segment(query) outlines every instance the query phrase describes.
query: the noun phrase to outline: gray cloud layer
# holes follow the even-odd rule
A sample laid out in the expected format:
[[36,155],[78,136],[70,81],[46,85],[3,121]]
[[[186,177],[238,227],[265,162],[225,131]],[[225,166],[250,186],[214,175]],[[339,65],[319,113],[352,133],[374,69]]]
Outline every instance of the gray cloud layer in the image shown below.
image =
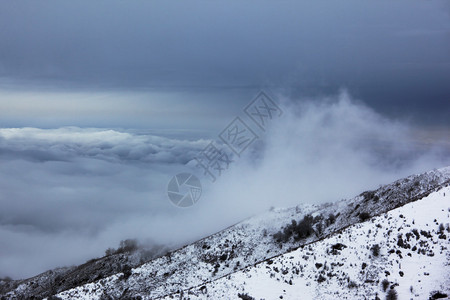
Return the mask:
[[[449,101],[450,88],[446,80],[450,77],[450,21],[447,1],[387,1],[365,2],[351,0],[344,3],[315,1],[229,1],[225,3],[201,1],[187,1],[175,4],[164,1],[139,2],[107,1],[48,2],[34,3],[19,1],[0,3],[0,78],[4,86],[11,85],[19,89],[34,86],[64,89],[100,89],[183,88],[239,87],[245,90],[266,85],[283,88],[293,97],[334,93],[343,86],[374,107],[392,116],[404,113],[416,113],[420,122],[449,125],[444,112],[450,110]],[[211,107],[220,106],[221,100],[211,99]]]
[[441,47],[449,44],[444,38],[449,29],[448,15],[444,10],[444,2],[424,3],[419,1],[379,2],[375,3],[351,1],[344,4],[320,2],[286,1],[282,3],[266,1],[231,2],[226,4],[191,1],[175,4],[161,1],[126,3],[119,1],[111,1],[66,3],[49,2],[38,4],[17,1],[2,4],[2,28],[1,37],[4,42],[1,58],[4,74],[75,79],[82,81],[120,80],[121,84],[152,83],[158,84],[195,83],[205,86],[206,82],[221,84],[259,84],[262,78],[275,79],[280,75],[289,76],[295,71],[307,72],[312,71],[317,75],[333,71],[332,76],[350,75],[347,79],[353,78],[368,69],[399,70],[415,69],[425,71],[434,64],[448,63],[448,52]]
[[15,157],[44,162],[49,161],[68,161],[79,157],[100,159],[115,162],[138,161],[144,163],[178,163],[185,164],[191,160],[199,150],[203,148],[207,142],[202,140],[196,141],[180,140],[148,135],[140,135],[112,130],[100,129],[84,129],[76,127],[67,127],[58,129],[16,128],[6,128],[0,129],[0,146],[2,150],[2,154],[14,159]]
[[[108,247],[116,245],[120,239],[137,236],[147,238],[141,234],[135,234],[129,230],[120,230],[122,224],[140,216],[151,220],[174,210],[166,199],[165,188],[171,175],[183,169],[183,165],[190,160],[207,144],[207,140],[180,140],[113,130],[97,129],[84,129],[72,127],[46,130],[36,128],[0,129],[0,268],[3,275],[11,275],[15,277],[30,276],[51,267],[82,262],[90,256],[99,256]],[[119,227],[112,231],[108,231],[113,227]]]

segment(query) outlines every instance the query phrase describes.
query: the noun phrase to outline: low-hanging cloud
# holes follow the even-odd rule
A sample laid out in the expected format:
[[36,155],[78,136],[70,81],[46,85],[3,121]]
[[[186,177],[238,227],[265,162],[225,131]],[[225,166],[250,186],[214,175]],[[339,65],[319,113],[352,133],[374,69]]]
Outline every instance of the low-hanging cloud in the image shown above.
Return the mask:
[[360,101],[354,99],[345,90],[337,96],[318,99],[304,99],[298,103],[284,99],[284,115],[279,121],[274,121],[264,140],[264,146],[256,159],[253,153],[248,152],[246,156],[236,162],[214,185],[210,194],[204,195],[212,212],[216,211],[216,218],[233,216],[237,220],[245,216],[267,209],[271,206],[292,206],[303,203],[321,203],[354,196],[365,190],[376,188],[381,184],[385,184],[401,177],[450,164],[450,146],[449,132],[444,130],[430,140],[434,132],[430,131],[427,139],[427,135],[417,133],[414,125],[404,121],[390,119],[381,115]]
[[171,176],[184,171],[200,174],[201,169],[192,169],[192,159],[211,141],[207,140],[183,140],[117,130],[69,128],[51,129],[24,128],[14,129],[0,129],[0,232],[0,276],[26,277],[57,266],[81,263],[92,257],[101,255],[106,248],[117,245],[119,240],[134,237],[171,245],[179,245],[212,233],[253,214],[266,210],[271,206],[291,206],[303,203],[320,203],[353,196],[365,190],[407,175],[450,164],[450,149],[448,132],[430,140],[417,135],[414,126],[405,122],[386,118],[344,92],[337,96],[318,99],[281,99],[284,115],[273,122],[261,140],[260,147],[247,150],[241,158],[237,158],[213,185],[203,178],[203,196],[196,205],[188,209],[178,209],[169,203],[166,193],[167,183]]

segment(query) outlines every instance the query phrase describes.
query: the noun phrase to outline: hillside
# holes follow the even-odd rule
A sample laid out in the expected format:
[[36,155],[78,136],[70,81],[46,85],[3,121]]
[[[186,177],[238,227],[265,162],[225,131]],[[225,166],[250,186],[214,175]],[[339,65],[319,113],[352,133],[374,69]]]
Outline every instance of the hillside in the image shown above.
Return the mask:
[[[398,285],[397,289],[402,296],[413,284],[413,292],[421,299],[432,288],[448,293],[443,286],[424,285],[429,281],[421,278],[425,276],[437,284],[446,284],[443,279],[448,277],[449,252],[446,248],[448,244],[449,199],[450,167],[402,179],[373,191],[364,192],[354,198],[321,205],[304,205],[286,209],[275,209],[262,215],[251,218],[215,234],[126,271],[106,276],[81,285],[52,292],[62,299],[130,299],[187,298],[238,299],[238,293],[243,300],[248,295],[257,299],[293,299],[300,291],[305,298],[361,298],[365,296],[375,299],[375,293],[383,294],[379,289],[380,281],[386,277],[390,285]],[[291,224],[304,219],[309,216],[311,231],[304,235],[294,237],[279,235]],[[23,281],[3,295],[8,299],[19,299],[34,295],[31,281]],[[377,243],[380,247],[379,256],[373,257],[371,247]],[[68,273],[63,280],[73,280]],[[417,268],[429,266],[425,272]],[[414,264],[420,256],[420,265]],[[417,229],[418,237],[414,234],[413,229]],[[440,222],[444,228],[439,229]],[[432,216],[424,208],[429,209]]]
[[[422,199],[373,218],[368,221],[353,225],[328,237],[277,257],[246,268],[230,275],[194,288],[167,296],[162,299],[180,299],[181,294],[187,299],[235,299],[247,297],[246,299],[298,299],[301,294],[301,299],[383,299],[391,288],[398,293],[398,299],[436,299],[440,296],[447,299],[446,295],[450,295],[450,256],[449,243],[450,231],[448,222],[450,218],[450,187],[446,187]],[[383,279],[387,287],[383,290]]]
[[6,295],[2,298],[11,299],[41,299],[71,288],[95,281],[128,269],[134,267],[136,267],[156,257],[160,256],[168,251],[165,247],[153,245],[154,246],[145,245],[135,249],[118,249],[113,253],[100,258],[91,259],[85,263],[78,266],[67,267],[50,270],[28,279],[22,280],[14,280],[0,281],[0,295]]

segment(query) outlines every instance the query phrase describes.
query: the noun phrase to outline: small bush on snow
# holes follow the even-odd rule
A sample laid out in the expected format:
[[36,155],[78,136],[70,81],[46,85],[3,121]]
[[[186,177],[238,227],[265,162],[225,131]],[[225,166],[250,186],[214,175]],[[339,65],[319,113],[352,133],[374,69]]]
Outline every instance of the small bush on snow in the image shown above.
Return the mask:
[[362,222],[367,220],[371,217],[369,213],[365,212],[363,212],[359,214],[360,221],[362,221]]
[[373,256],[378,257],[380,253],[380,248],[379,244],[376,244],[372,246],[371,249]]
[[386,296],[386,300],[397,300],[398,298],[398,297],[397,293],[395,289],[391,289],[387,292]]
[[256,300],[254,299],[256,298],[252,297],[246,293],[238,293],[238,297],[242,299],[243,300]]
[[390,282],[386,279],[383,279],[382,283],[381,281],[383,291],[385,292],[389,286]]

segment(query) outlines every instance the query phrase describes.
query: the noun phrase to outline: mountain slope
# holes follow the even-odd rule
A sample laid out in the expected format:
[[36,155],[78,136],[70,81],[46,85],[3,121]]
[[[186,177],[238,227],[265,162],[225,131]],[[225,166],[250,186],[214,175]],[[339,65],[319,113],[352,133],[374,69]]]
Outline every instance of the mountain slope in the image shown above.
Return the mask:
[[[337,232],[347,230],[360,225],[358,222],[378,216],[412,202],[422,199],[450,184],[450,167],[435,170],[419,175],[413,175],[372,191],[365,192],[355,198],[322,205],[305,205],[287,209],[277,209],[249,219],[210,236],[134,268],[126,273],[122,272],[79,286],[73,287],[64,291],[59,290],[56,296],[66,299],[131,299],[136,298],[151,299],[174,296],[191,292],[201,297],[223,298],[232,299],[237,297],[238,286],[246,288],[246,284],[236,279],[234,282],[235,288],[229,288],[222,282],[234,276],[257,269],[271,259],[278,259],[290,253],[321,243],[336,236]],[[295,220],[301,220],[306,215],[312,215],[312,233],[299,239],[290,238],[280,243],[272,236]],[[19,299],[33,294],[27,281],[5,295],[10,299]],[[214,290],[225,292],[229,290],[232,294],[223,297],[213,293]],[[350,251],[350,240],[346,248],[337,251]],[[310,257],[310,263],[323,263]],[[205,293],[206,288],[207,293],[202,296],[198,292]],[[372,223],[369,221],[362,224]]]
[[[392,286],[398,293],[399,299],[427,299],[433,295],[450,295],[450,257],[449,242],[450,230],[448,226],[450,211],[450,187],[446,187],[422,199],[373,218],[366,222],[353,225],[324,239],[267,261],[260,263],[207,284],[165,297],[164,299],[180,299],[181,294],[190,299],[238,299],[238,294],[259,299],[296,299],[300,296],[304,299],[373,299],[377,296],[384,299],[386,293],[382,287],[382,280],[388,280],[388,291]],[[379,245],[379,253],[374,250],[374,246]]]
[[0,296],[6,294],[5,298],[20,299],[25,299],[34,297],[34,299],[41,299],[65,290],[104,278],[122,271],[127,268],[136,267],[169,251],[165,247],[154,245],[143,245],[131,251],[120,251],[117,249],[113,254],[105,256],[101,258],[92,259],[83,264],[76,266],[53,269],[28,279],[22,280],[0,281]]

